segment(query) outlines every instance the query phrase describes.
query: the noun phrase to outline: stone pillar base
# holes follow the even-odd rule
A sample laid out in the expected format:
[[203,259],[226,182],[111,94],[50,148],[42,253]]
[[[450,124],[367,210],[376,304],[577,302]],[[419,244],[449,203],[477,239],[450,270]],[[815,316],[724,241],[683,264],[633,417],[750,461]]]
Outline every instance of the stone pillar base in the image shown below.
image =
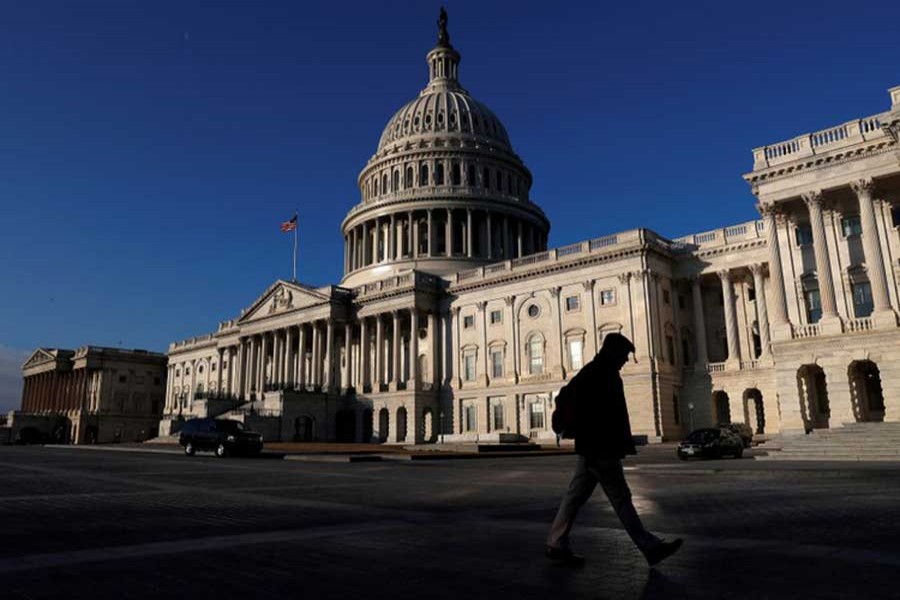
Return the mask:
[[775,342],[790,341],[793,337],[792,326],[788,321],[781,323],[773,323],[770,327],[770,331],[771,341]]
[[839,316],[834,316],[832,317],[824,317],[818,322],[820,335],[839,335],[843,333],[843,324]]
[[893,329],[897,327],[897,314],[891,309],[884,310],[876,311],[872,313],[872,320],[874,328],[880,330]]

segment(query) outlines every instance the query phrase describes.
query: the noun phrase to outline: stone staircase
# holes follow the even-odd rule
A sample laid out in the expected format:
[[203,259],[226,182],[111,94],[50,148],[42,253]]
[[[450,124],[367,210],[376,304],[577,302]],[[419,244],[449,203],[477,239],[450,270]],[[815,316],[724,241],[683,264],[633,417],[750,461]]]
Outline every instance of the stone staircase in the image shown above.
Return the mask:
[[776,436],[757,447],[766,453],[757,455],[758,460],[775,460],[864,461],[893,461],[900,462],[900,421],[886,423],[848,423],[832,429],[817,429],[806,435],[784,436]]

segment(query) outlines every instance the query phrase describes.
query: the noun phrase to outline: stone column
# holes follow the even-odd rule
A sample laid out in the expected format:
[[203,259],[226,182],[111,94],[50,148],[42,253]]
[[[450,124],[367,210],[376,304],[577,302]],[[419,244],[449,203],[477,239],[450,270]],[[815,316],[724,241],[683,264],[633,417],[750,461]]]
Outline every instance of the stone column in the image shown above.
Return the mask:
[[419,245],[419,228],[414,218],[413,211],[409,211],[408,216],[410,227],[411,258],[418,259]]
[[875,187],[872,179],[865,179],[852,182],[851,187],[857,196],[860,208],[860,216],[862,228],[862,239],[868,278],[872,289],[874,305],[873,319],[876,329],[897,327],[897,317],[891,305],[888,289],[888,283],[875,214],[874,197]]
[[361,226],[360,255],[360,261],[359,268],[364,267],[368,264],[367,255],[371,248],[368,239],[368,225],[365,221]]
[[375,373],[373,379],[373,391],[377,392],[380,391],[385,379],[384,350],[384,329],[383,320],[381,315],[376,315],[376,338],[375,361]]
[[487,335],[487,313],[486,308],[487,302],[481,301],[476,304],[481,332],[481,341],[482,363],[481,374],[476,378],[480,385],[485,386],[489,385],[490,379],[488,342]]
[[764,219],[764,227],[767,241],[769,273],[774,302],[772,308],[772,319],[773,337],[777,339],[790,339],[792,335],[787,313],[787,307],[784,280],[780,252],[777,225],[777,219],[778,211],[774,205],[758,205],[758,209]]
[[391,312],[393,317],[392,340],[392,353],[390,362],[391,370],[391,375],[389,387],[390,391],[397,391],[400,380],[400,316],[399,311],[395,310]]
[[216,387],[218,396],[223,394],[222,388],[224,379],[223,370],[223,366],[224,348],[218,348],[217,351],[218,358],[217,367],[217,383]]
[[392,261],[397,259],[397,248],[398,244],[396,242],[397,238],[396,231],[396,221],[395,214],[391,214],[389,224],[388,247],[385,253],[386,259]]
[[516,220],[517,227],[517,256],[521,258],[524,254],[524,243],[523,234],[522,221],[518,219]]
[[439,350],[437,324],[437,315],[433,312],[428,313],[428,335],[431,346],[430,350],[429,365],[430,375],[432,384],[435,389],[438,387],[440,381],[438,375],[438,356]]
[[246,379],[247,377],[247,393],[258,392],[258,380],[257,373],[258,361],[257,357],[258,353],[258,342],[256,334],[249,337],[249,350],[247,360]]
[[409,359],[408,363],[409,367],[409,377],[407,381],[407,389],[412,390],[416,389],[417,383],[420,378],[418,372],[418,333],[419,323],[417,310],[414,306],[410,311],[410,328]]
[[492,224],[491,215],[490,211],[485,211],[485,229],[486,237],[485,235],[486,247],[486,257],[489,259],[493,259],[493,255]]
[[765,265],[761,264],[751,264],[749,267],[753,276],[756,300],[757,318],[761,344],[761,358],[769,357],[771,355],[767,302],[764,286],[764,273]]
[[321,367],[320,344],[320,335],[318,321],[311,322],[311,355],[309,379],[309,383],[313,386],[319,386],[321,382],[320,377]]
[[829,251],[827,246],[825,226],[822,209],[824,197],[821,191],[817,190],[804,194],[802,197],[809,210],[815,256],[816,268],[822,312],[820,327],[821,332],[825,334],[832,333],[836,334],[842,332],[842,326],[836,308],[836,301],[830,267]]
[[446,209],[447,215],[447,220],[445,224],[445,249],[447,257],[453,257],[453,214],[451,208]]
[[[459,317],[460,307],[453,307],[451,320],[452,336],[452,361],[455,378],[457,383],[457,387],[461,387],[462,383],[461,376],[460,329]],[[452,377],[449,368],[444,379]]]
[[599,350],[597,343],[597,334],[596,311],[594,292],[595,286],[595,280],[591,279],[583,282],[584,293],[582,302],[586,310],[590,311],[588,318],[588,325],[591,329],[588,333],[586,341],[587,345],[587,354],[581,363],[587,364]]
[[298,333],[299,343],[297,363],[297,378],[301,389],[308,385],[308,374],[306,371],[306,355],[307,351],[306,346],[306,333],[304,324],[300,324],[298,327]]
[[334,380],[334,362],[337,356],[335,349],[335,339],[333,321],[331,317],[326,320],[325,357],[323,363],[325,368],[324,383],[324,387],[329,390],[335,388],[337,383]]
[[[511,343],[508,353],[511,360],[511,372],[507,374],[507,379],[513,383],[517,383],[519,378],[520,371],[519,354],[519,346],[517,321],[515,313],[515,295],[504,296],[504,301],[507,311],[504,318],[508,325],[508,338]],[[504,369],[508,366],[506,360],[504,362]]]
[[734,304],[735,300],[732,284],[730,271],[726,270],[722,270],[717,273],[721,281],[725,316],[726,332],[728,348],[728,355],[727,362],[732,363],[735,367],[739,367],[741,358],[738,331],[737,317]]
[[348,273],[353,271],[356,267],[356,227],[350,229],[349,236],[349,258]]
[[429,208],[427,211],[427,252],[426,256],[432,257],[434,256],[433,247],[433,242],[434,238],[433,233],[433,209]]
[[565,379],[566,373],[564,351],[564,341],[562,333],[562,318],[561,295],[561,288],[557,286],[550,289],[551,296],[554,298],[556,311],[555,326],[555,337],[558,348],[558,368],[553,369],[556,375]]
[[369,371],[370,349],[367,324],[367,319],[361,316],[360,321],[360,371],[358,375],[360,391],[364,392],[369,385]]
[[472,210],[467,208],[466,238],[466,253],[468,258],[473,258],[473,251],[472,247],[473,243],[473,227]]
[[373,230],[374,230],[372,250],[373,259],[372,260],[372,264],[377,264],[381,262],[380,248],[381,242],[381,236],[382,234],[380,220],[376,217],[374,220]]
[[351,366],[352,342],[352,330],[351,323],[347,322],[344,328],[344,360],[345,364],[344,369],[344,376],[342,386],[345,390],[352,386],[352,370]]

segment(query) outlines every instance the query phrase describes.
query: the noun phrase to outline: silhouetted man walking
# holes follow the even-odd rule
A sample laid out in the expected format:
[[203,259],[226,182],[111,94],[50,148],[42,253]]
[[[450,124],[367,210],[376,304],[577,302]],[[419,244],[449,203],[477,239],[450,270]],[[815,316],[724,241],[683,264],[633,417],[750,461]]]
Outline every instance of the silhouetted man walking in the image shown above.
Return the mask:
[[578,458],[577,466],[568,490],[562,501],[547,540],[546,554],[548,558],[573,565],[584,564],[584,556],[573,553],[569,545],[569,534],[579,509],[583,506],[599,482],[625,529],[651,566],[656,564],[677,551],[683,542],[680,538],[666,543],[645,529],[633,505],[630,490],[625,480],[621,460],[627,455],[636,454],[630,426],[622,379],[619,372],[635,349],[630,340],[620,334],[613,333],[606,336],[602,348],[591,362],[584,366],[568,385],[573,386],[576,397],[575,447]]

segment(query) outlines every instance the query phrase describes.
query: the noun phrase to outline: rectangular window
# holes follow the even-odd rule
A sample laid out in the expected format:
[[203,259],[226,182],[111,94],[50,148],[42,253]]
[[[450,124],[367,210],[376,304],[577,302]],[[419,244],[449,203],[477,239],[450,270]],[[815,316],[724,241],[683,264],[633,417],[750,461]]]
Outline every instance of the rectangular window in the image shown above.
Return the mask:
[[602,290],[600,293],[600,301],[601,305],[610,305],[615,304],[615,290],[611,289],[606,290]]
[[841,222],[842,232],[844,237],[859,236],[862,234],[862,228],[859,214],[842,217]]
[[119,375],[118,379],[119,383],[125,383],[127,380],[127,376],[123,374],[124,375]]
[[463,328],[466,329],[470,329],[474,327],[474,316],[470,315],[463,317]]
[[492,310],[490,313],[490,324],[493,325],[502,324],[502,310]]
[[807,319],[808,323],[817,323],[821,318],[821,308],[819,290],[817,289],[810,289],[804,291],[807,313]]
[[683,364],[689,365],[691,361],[689,343],[686,337],[683,334],[682,339],[682,352]]
[[854,313],[857,318],[869,317],[873,311],[874,306],[872,296],[871,287],[869,282],[860,282],[852,284],[852,291],[854,306]]
[[570,368],[573,370],[580,370],[583,365],[583,340],[579,339],[571,339],[568,344],[569,348]]
[[477,413],[475,405],[471,404],[467,404],[464,408],[465,422],[465,431],[470,432],[477,430]]
[[566,311],[569,312],[578,311],[580,308],[580,302],[578,296],[568,296],[565,301],[566,305]]
[[492,378],[497,379],[503,377],[503,366],[504,353],[502,349],[496,349],[491,351],[491,362]]
[[796,242],[798,246],[808,245],[813,243],[812,232],[810,225],[802,225],[795,228]]
[[529,421],[530,429],[544,429],[544,405],[542,401],[531,402],[529,406]]
[[900,228],[900,207],[892,207],[891,209],[892,221],[893,227]]
[[680,424],[680,414],[679,399],[676,394],[673,398],[673,408],[674,422],[676,425]]
[[475,381],[476,375],[476,357],[474,353],[470,353],[465,355],[464,359],[465,377],[465,381]]
[[493,425],[492,428],[495,431],[501,430],[505,428],[504,413],[504,407],[502,401],[494,401],[491,408],[492,412]]
[[679,309],[684,310],[685,308],[685,298],[682,294],[678,296],[678,301]]
[[671,303],[669,290],[663,288],[662,292],[664,304],[668,305]]
[[537,336],[533,336],[529,344],[530,374],[534,375],[543,374],[543,340]]

